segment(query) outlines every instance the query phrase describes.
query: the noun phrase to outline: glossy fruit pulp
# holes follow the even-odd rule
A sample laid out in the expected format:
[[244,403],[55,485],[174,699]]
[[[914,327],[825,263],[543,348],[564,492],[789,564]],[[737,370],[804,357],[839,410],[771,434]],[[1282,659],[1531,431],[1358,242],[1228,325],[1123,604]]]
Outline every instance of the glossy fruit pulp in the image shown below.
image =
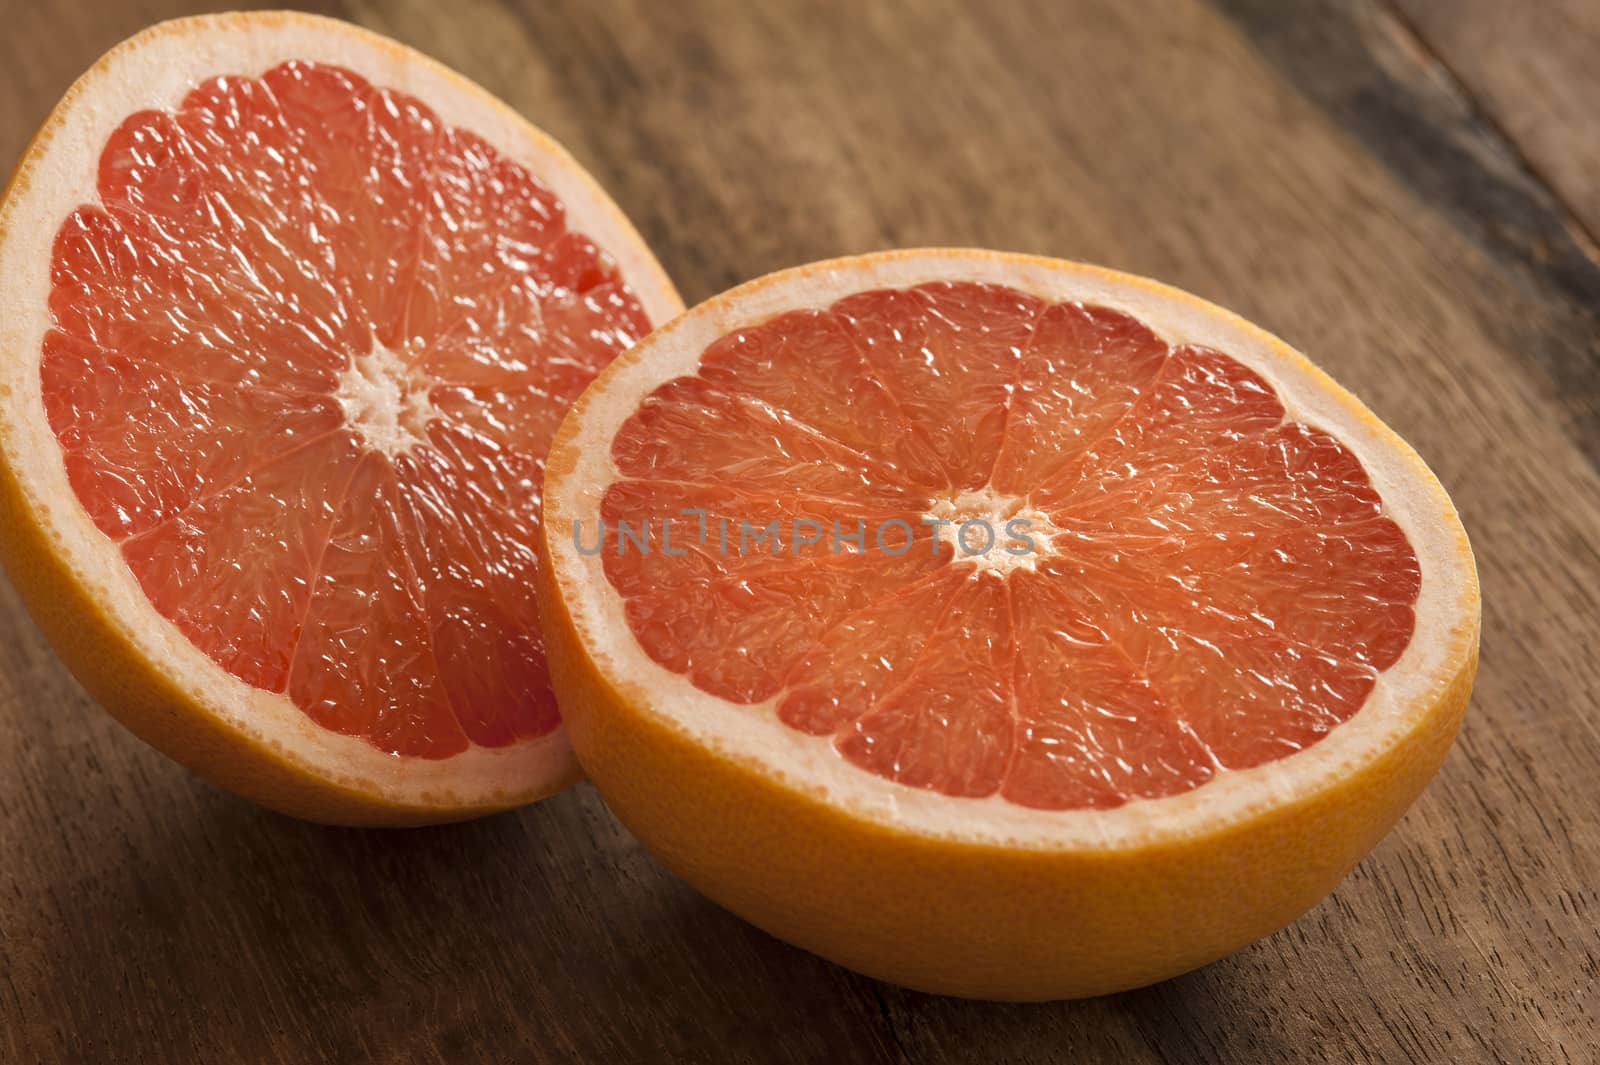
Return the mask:
[[97,527],[114,540],[152,605],[216,662],[248,684],[287,695],[319,724],[402,755],[444,758],[474,745],[498,747],[557,727],[536,615],[534,551],[543,461],[564,409],[600,367],[649,328],[644,312],[603,251],[567,227],[562,203],[530,173],[472,133],[443,124],[425,104],[333,66],[291,61],[255,78],[219,77],[194,88],[176,111],[131,114],[102,149],[95,202],[82,205],[60,228],[53,251],[52,317],[41,360],[44,402],[73,487]]
[[[1186,792],[1223,771],[1268,763],[1313,744],[1356,712],[1411,639],[1420,577],[1416,556],[1351,451],[1330,435],[1292,420],[1266,380],[1223,352],[1167,344],[1133,317],[1102,307],[1047,302],[999,285],[943,283],[855,294],[824,310],[799,310],[726,336],[705,350],[696,373],[659,387],[617,433],[612,454],[621,475],[603,497],[605,574],[624,600],[628,626],[650,658],[725,701],[767,705],[793,730],[825,737],[849,763],[896,782],[953,796],[994,796],[1035,809],[1101,808]],[[980,526],[962,545],[930,519],[985,521],[999,539],[986,553]],[[619,522],[654,528],[654,551],[614,534]],[[1034,550],[1004,535],[1004,521],[1026,517]],[[732,530],[762,531],[776,517],[777,550]]]

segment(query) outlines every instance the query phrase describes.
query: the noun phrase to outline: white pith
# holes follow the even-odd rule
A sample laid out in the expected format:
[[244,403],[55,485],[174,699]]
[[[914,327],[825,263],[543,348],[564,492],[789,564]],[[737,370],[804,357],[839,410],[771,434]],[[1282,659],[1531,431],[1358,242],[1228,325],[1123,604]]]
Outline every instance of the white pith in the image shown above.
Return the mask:
[[[765,278],[715,298],[648,337],[614,364],[579,401],[552,450],[544,503],[555,569],[567,606],[597,668],[646,710],[702,746],[753,765],[782,783],[873,821],[937,838],[1045,849],[1115,848],[1207,833],[1333,786],[1354,767],[1371,761],[1422,726],[1422,715],[1449,683],[1477,639],[1476,578],[1463,532],[1448,498],[1417,455],[1312,364],[1264,331],[1185,293],[1145,280],[1071,264],[980,252],[925,250],[833,262]],[[1099,304],[1134,315],[1171,343],[1195,343],[1226,352],[1272,381],[1291,419],[1334,434],[1354,452],[1418,555],[1422,578],[1413,637],[1401,660],[1382,674],[1359,713],[1305,750],[1249,770],[1219,772],[1211,781],[1179,795],[1102,810],[1039,811],[995,797],[968,800],[903,786],[849,764],[831,748],[831,737],[812,737],[781,724],[773,701],[748,707],[726,704],[651,660],[634,638],[599,557],[582,557],[560,531],[576,518],[592,524],[604,491],[620,475],[611,457],[610,443],[641,398],[667,380],[695,372],[701,352],[721,336],[796,308],[822,308],[847,294],[878,288],[901,288],[938,280],[983,281],[1008,285],[1051,300]]]
[[986,486],[935,499],[922,519],[928,523],[949,523],[945,526],[933,525],[936,537],[942,532],[941,542],[949,542],[953,551],[952,565],[968,567],[976,574],[987,574],[1002,578],[1015,571],[1035,572],[1039,562],[1056,554],[1053,539],[1060,531],[1046,514],[1031,506],[1025,497],[1003,495]]
[[365,445],[392,458],[407,452],[424,441],[427,424],[436,417],[429,394],[432,383],[422,370],[386,348],[376,346],[372,351],[354,358],[350,366],[340,375],[334,396],[344,415],[345,422]]
[[[434,761],[390,755],[362,740],[337,734],[316,725],[284,695],[254,688],[223,670],[153,609],[112,542],[96,528],[72,490],[42,403],[39,352],[48,327],[52,239],[62,223],[78,205],[96,202],[96,168],[102,146],[127,116],[144,109],[174,109],[193,86],[215,75],[257,76],[292,58],[339,65],[379,85],[409,93],[426,103],[448,124],[476,133],[551,189],[566,206],[569,228],[587,235],[614,257],[653,322],[666,321],[682,309],[677,295],[637,234],[591,177],[561,148],[481,89],[418,53],[345,23],[304,14],[204,16],[154,27],[109,53],[67,93],[16,175],[0,229],[0,440],[25,496],[76,581],[100,604],[136,651],[192,692],[205,713],[320,778],[394,803],[425,806],[473,806],[516,795],[571,771],[571,748],[563,730],[500,748],[473,747],[452,758]],[[410,433],[416,412],[396,409],[395,427]]]

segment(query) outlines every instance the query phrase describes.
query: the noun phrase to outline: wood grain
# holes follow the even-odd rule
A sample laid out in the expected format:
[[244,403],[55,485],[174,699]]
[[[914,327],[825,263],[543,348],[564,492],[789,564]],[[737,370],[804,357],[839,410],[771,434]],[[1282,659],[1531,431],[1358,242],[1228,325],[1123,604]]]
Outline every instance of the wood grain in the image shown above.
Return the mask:
[[1459,81],[1459,88],[1485,118],[1512,140],[1529,168],[1541,176],[1571,209],[1591,240],[1600,232],[1600,182],[1594,178],[1600,163],[1600,63],[1600,23],[1589,0],[1545,0],[1536,4],[1504,4],[1486,0],[1398,0],[1398,6],[1414,26],[1418,40],[1438,64],[1442,78]]
[[[330,0],[323,9],[394,35],[471,74],[566,143],[629,210],[691,302],[757,273],[823,256],[901,245],[963,243],[1081,258],[1163,278],[1242,312],[1309,352],[1420,449],[1455,496],[1479,557],[1485,609],[1481,678],[1462,738],[1437,781],[1396,830],[1329,900],[1288,929],[1215,965],[1151,989],[1087,1002],[1025,1007],[941,1000],[865,980],[770,939],[697,897],[650,861],[586,786],[525,811],[455,828],[405,832],[332,831],[264,813],[200,784],[108,722],[60,668],[7,587],[0,600],[0,1061],[197,1061],[1588,1062],[1600,1043],[1600,730],[1600,268],[1583,236],[1593,165],[1564,177],[1551,152],[1597,159],[1592,80],[1550,34],[1496,33],[1492,58],[1452,6],[1258,2],[817,3]],[[106,47],[152,20],[188,10],[169,1],[5,3],[0,50],[0,158],[15,158],[62,89]],[[1559,98],[1578,117],[1553,141],[1531,119]],[[1571,2],[1561,34],[1600,32],[1600,8]],[[1547,54],[1576,72],[1538,87],[1512,70],[1543,69]]]

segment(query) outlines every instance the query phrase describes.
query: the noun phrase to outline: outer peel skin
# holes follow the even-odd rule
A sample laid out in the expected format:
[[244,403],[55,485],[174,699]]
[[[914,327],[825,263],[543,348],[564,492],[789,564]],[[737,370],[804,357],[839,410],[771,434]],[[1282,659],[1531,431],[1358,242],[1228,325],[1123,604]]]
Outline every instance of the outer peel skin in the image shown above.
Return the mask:
[[[1391,828],[1442,764],[1461,720],[1478,664],[1478,590],[1464,531],[1422,461],[1355,400],[1276,340],[1256,331],[1345,411],[1344,417],[1376,437],[1429,504],[1444,504],[1429,547],[1450,552],[1460,610],[1432,629],[1441,659],[1385,732],[1339,773],[1308,774],[1285,798],[1227,805],[1212,782],[1179,799],[1151,800],[1124,807],[1136,828],[1099,839],[1051,831],[1047,812],[1016,836],[963,822],[963,799],[921,800],[909,790],[874,786],[877,804],[854,803],[829,782],[782,770],[715,737],[716,706],[692,727],[667,712],[662,678],[625,680],[612,670],[615,634],[598,632],[582,604],[593,600],[594,574],[562,564],[570,549],[555,538],[596,497],[592,483],[572,480],[584,461],[576,444],[606,388],[649,354],[647,342],[603,375],[579,401],[558,434],[547,473],[541,600],[553,679],[569,734],[585,770],[622,822],[668,867],[716,901],[774,935],[860,972],[920,990],[978,998],[1028,1001],[1086,997],[1154,983],[1215,960],[1283,926],[1313,907]],[[1223,316],[1225,312],[1149,282],[1071,264],[978,252],[926,250],[815,264],[745,285],[702,311],[722,329],[740,325],[739,298],[767,307],[782,306],[783,283],[926,257],[1047,271],[1056,267],[1146,289]],[[1314,748],[1276,762],[1289,772],[1319,756]]]

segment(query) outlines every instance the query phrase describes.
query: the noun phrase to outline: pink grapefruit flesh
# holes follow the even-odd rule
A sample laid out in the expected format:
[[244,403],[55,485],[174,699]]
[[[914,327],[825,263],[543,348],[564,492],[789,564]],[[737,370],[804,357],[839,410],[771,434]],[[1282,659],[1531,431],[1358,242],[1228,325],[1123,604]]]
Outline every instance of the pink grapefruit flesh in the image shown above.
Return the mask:
[[[852,294],[823,309],[792,311],[732,332],[705,349],[696,372],[658,386],[619,430],[611,447],[618,479],[607,488],[598,514],[612,529],[672,522],[682,555],[607,538],[603,569],[639,645],[652,660],[735,707],[774,700],[778,718],[795,731],[829,738],[837,756],[872,775],[950,796],[993,797],[1037,809],[1103,808],[1190,791],[1224,770],[1253,768],[1312,746],[1360,709],[1380,673],[1398,661],[1412,636],[1421,576],[1416,555],[1353,453],[1335,437],[1294,420],[1269,382],[1224,351],[1165,342],[1130,313],[1076,302],[1052,302],[998,283],[941,282]],[[1035,549],[1023,557],[965,553],[955,540],[960,521],[982,521],[993,531],[1025,518]],[[777,547],[738,542],[741,521],[757,531],[778,519]],[[816,544],[792,530],[797,516],[825,530]]]
[[140,110],[121,124],[99,155],[96,201],[81,204],[59,229],[51,256],[50,326],[42,347],[43,401],[76,496],[100,531],[115,542],[151,604],[218,665],[252,686],[287,695],[312,721],[395,754],[434,759],[547,734],[559,725],[537,622],[535,544],[544,456],[561,414],[601,366],[651,327],[642,306],[605,252],[567,224],[563,203],[535,177],[476,135],[445,123],[424,103],[329,63],[289,61],[254,77],[214,76],[171,110]]

